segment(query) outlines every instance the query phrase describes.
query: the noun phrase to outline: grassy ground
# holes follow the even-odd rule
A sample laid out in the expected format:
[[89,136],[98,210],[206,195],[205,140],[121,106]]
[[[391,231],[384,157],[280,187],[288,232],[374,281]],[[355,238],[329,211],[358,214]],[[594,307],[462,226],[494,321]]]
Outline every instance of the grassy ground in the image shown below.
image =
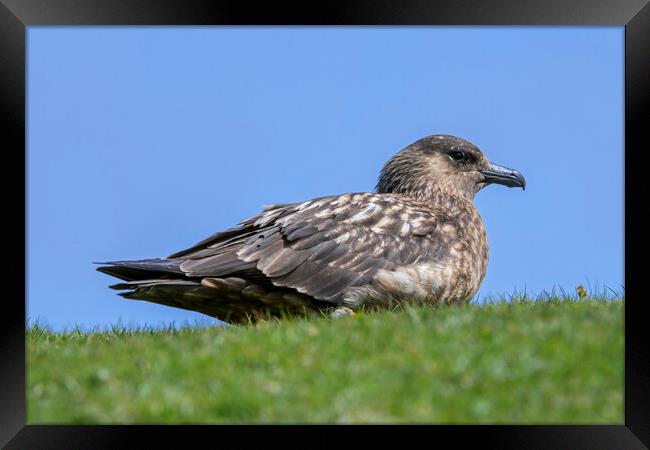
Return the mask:
[[407,309],[394,312],[364,313],[355,318],[327,319],[292,319],[282,324],[266,323],[255,327],[201,328],[161,331],[146,330],[93,333],[54,333],[35,325],[28,330],[28,423],[337,423],[623,423],[623,300],[574,299],[562,301],[519,301],[476,306]]

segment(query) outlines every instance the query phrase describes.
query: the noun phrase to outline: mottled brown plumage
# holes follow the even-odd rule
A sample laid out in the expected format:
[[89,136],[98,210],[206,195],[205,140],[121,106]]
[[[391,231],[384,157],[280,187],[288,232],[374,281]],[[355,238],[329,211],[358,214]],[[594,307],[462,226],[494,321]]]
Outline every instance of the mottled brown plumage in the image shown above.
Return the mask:
[[97,269],[125,281],[111,288],[127,291],[122,296],[197,311],[232,323],[242,323],[286,312],[304,314],[331,312],[339,308],[390,307],[401,302],[430,304],[467,302],[475,295],[486,273],[489,249],[483,222],[473,203],[474,195],[489,183],[525,187],[524,177],[518,172],[489,163],[478,148],[463,139],[447,135],[433,135],[419,140],[405,148],[388,161],[381,172],[375,193],[352,193],[318,198],[301,203],[268,206],[259,214],[241,222],[238,227],[216,234],[188,249],[176,253],[165,259],[111,262]]

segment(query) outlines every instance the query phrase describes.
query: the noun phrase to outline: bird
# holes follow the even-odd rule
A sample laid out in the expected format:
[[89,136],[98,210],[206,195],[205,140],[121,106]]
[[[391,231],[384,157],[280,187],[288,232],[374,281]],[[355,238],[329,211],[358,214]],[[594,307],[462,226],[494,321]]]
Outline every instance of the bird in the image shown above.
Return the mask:
[[358,311],[413,305],[467,304],[477,292],[487,272],[489,246],[484,223],[474,203],[474,196],[487,185],[495,184],[526,189],[526,180],[519,171],[491,163],[477,146],[462,138],[446,134],[434,134],[415,141],[392,156],[382,168],[374,192],[360,192],[318,197],[303,202],[268,205],[258,214],[243,220],[235,227],[218,232],[190,247],[162,258],[100,262],[97,270],[123,281],[110,287],[127,299],[142,300],[198,312],[231,324],[249,324],[273,318],[300,315],[354,315]]

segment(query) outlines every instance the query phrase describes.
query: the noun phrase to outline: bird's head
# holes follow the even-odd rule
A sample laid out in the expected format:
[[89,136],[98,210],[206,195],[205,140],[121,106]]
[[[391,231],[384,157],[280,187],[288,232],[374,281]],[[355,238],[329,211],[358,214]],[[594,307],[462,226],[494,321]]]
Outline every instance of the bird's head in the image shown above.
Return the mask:
[[438,192],[445,194],[472,199],[479,190],[490,184],[500,184],[510,187],[518,187],[525,188],[526,183],[522,174],[518,171],[490,163],[478,147],[463,139],[449,135],[431,135],[414,142],[393,156],[382,169],[376,189],[380,193],[397,193],[417,197],[429,197]]

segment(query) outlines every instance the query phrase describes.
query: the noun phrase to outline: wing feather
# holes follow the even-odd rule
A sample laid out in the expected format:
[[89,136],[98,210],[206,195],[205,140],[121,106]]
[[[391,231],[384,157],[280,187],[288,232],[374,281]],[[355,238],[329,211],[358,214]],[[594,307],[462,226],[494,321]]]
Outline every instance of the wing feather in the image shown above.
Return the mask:
[[242,221],[239,227],[216,234],[189,249],[176,254],[185,258],[179,268],[189,276],[218,277],[229,276],[233,273],[251,273],[267,279],[275,286],[291,288],[320,300],[339,302],[346,289],[371,283],[375,274],[382,269],[392,270],[401,265],[413,264],[435,249],[431,235],[438,225],[436,215],[424,205],[407,199],[367,193],[318,198],[304,203],[270,206],[258,215]]

